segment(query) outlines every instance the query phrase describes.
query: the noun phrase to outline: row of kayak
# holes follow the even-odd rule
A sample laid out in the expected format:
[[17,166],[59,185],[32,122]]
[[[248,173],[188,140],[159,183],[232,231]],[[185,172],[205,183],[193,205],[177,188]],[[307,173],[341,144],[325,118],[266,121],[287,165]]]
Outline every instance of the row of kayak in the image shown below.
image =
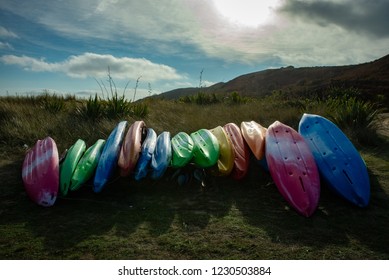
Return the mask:
[[43,206],[50,206],[54,204],[59,190],[63,196],[78,189],[88,181],[93,179],[93,189],[96,193],[101,192],[118,168],[122,177],[132,176],[136,181],[148,176],[156,180],[163,176],[168,167],[179,169],[189,164],[206,169],[214,176],[230,176],[238,181],[247,175],[251,153],[258,160],[266,162],[269,171],[280,193],[297,212],[307,217],[313,214],[319,203],[321,178],[336,193],[357,206],[364,207],[368,205],[370,196],[370,185],[366,165],[358,152],[350,141],[336,125],[321,116],[304,114],[300,121],[298,132],[292,128],[277,121],[266,128],[254,121],[242,122],[239,126],[231,123],[211,129],[201,129],[190,134],[181,131],[172,137],[168,131],[164,131],[158,135],[152,128],[146,126],[145,121],[136,121],[128,127],[127,121],[120,122],[112,131],[106,140],[100,139],[87,149],[85,142],[80,138],[69,148],[65,156],[60,161],[55,141],[49,137],[39,141],[27,154],[23,164],[22,176],[26,191],[32,200]]
[[128,129],[126,134],[127,121],[122,121],[115,128],[108,137],[107,141],[100,139],[86,151],[86,143],[79,138],[69,149],[60,166],[60,192],[65,196],[69,190],[73,191],[78,189],[94,175],[93,188],[94,192],[101,192],[117,167],[122,177],[132,176],[138,181],[148,176],[155,180],[161,178],[168,167],[175,168],[182,168],[189,164],[193,164],[200,168],[209,168],[211,174],[218,176],[225,176],[229,175],[238,180],[245,177],[248,170],[250,156],[249,146],[255,152],[255,156],[259,159],[264,158],[266,128],[255,122],[242,122],[240,127],[233,123],[211,129],[201,129],[190,134],[181,131],[172,137],[170,132],[164,131],[158,135],[152,128],[146,127],[145,121],[135,121]]

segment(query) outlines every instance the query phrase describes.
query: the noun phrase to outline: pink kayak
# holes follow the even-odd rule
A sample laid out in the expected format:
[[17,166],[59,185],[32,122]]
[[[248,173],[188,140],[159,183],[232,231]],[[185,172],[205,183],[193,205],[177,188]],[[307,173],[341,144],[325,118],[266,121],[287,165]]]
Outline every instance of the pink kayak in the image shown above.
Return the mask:
[[29,150],[25,157],[22,168],[22,178],[26,192],[31,199],[33,201],[39,205],[48,207],[53,205],[56,200],[59,188],[59,157],[57,147],[55,142],[52,138],[48,137],[42,140],[38,140],[33,148]]
[[238,180],[244,178],[248,171],[250,155],[249,153],[249,149],[242,135],[240,128],[234,123],[228,123],[223,127],[230,139],[233,145],[235,157],[234,162],[234,166],[231,175],[233,178]]
[[292,128],[276,120],[268,129],[266,136],[266,157],[270,173],[278,189],[281,194],[291,206],[297,210],[297,212],[307,217],[311,216],[317,208],[320,194],[320,180],[317,166],[312,153],[308,145],[302,136]]
[[130,174],[134,169],[139,158],[141,151],[143,131],[144,131],[145,125],[144,121],[135,121],[130,127],[123,142],[121,150],[119,157],[118,164],[120,171],[121,176],[125,177],[130,175]]

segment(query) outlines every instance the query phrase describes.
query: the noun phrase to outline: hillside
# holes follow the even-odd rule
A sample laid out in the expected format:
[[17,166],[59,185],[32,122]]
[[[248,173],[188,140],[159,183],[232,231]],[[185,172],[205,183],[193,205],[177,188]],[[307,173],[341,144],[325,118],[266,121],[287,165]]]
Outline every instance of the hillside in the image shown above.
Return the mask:
[[[371,94],[382,94],[386,100],[388,100],[389,82],[389,55],[371,62],[355,65],[340,66],[308,67],[294,68],[293,66],[285,67],[278,69],[270,69],[242,75],[225,83],[219,83],[206,88],[202,88],[202,91],[208,93],[229,93],[236,91],[240,94],[246,96],[259,97],[268,95],[275,91],[280,91],[300,94],[304,94],[308,92],[317,92],[327,88],[329,86],[335,86],[354,87],[359,89],[362,93]],[[163,93],[159,96],[168,99],[175,99],[181,96],[196,94],[200,88],[182,88]]]

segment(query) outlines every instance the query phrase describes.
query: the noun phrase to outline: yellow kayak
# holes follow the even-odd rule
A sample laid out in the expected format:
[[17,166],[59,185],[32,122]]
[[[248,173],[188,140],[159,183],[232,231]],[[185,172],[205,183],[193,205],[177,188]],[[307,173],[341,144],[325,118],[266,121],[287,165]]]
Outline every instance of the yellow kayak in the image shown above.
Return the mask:
[[251,121],[249,122],[242,122],[241,125],[241,130],[243,137],[257,160],[260,160],[264,158],[265,154],[265,138],[267,129],[256,122],[255,121]]
[[233,146],[231,141],[225,130],[220,126],[213,129],[210,129],[210,131],[217,139],[219,143],[220,152],[217,164],[217,170],[216,168],[212,171],[215,175],[222,176],[226,176],[230,174],[234,166],[235,155]]

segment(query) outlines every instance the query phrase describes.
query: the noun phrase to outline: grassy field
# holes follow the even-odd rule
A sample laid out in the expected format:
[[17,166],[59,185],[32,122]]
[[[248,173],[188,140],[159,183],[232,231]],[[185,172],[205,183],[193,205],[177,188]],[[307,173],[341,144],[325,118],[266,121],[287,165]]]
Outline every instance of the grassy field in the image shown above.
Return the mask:
[[[0,233],[0,259],[389,259],[389,142],[387,136],[374,136],[374,145],[363,145],[354,140],[368,166],[371,183],[371,204],[365,209],[360,209],[340,199],[323,186],[319,207],[311,218],[303,218],[287,205],[269,176],[256,161],[252,160],[247,178],[240,182],[227,178],[208,177],[206,186],[202,187],[199,182],[193,179],[186,185],[180,187],[172,177],[174,170],[168,170],[163,179],[156,181],[148,179],[138,182],[128,178],[119,178],[117,174],[101,193],[94,194],[89,183],[66,197],[60,197],[52,208],[39,207],[30,201],[24,190],[21,178],[21,167],[27,147],[31,147],[37,140],[49,135],[56,140],[60,153],[71,146],[78,138],[82,138],[90,145],[99,138],[106,138],[119,120],[126,119],[131,123],[140,117],[101,118],[97,120],[84,120],[77,111],[86,102],[72,98],[66,98],[58,104],[48,104],[38,98],[0,98]],[[276,119],[296,128],[303,111],[327,115],[326,105],[313,103],[302,107],[274,99],[258,100],[233,105],[225,103],[204,106],[153,99],[142,101],[148,109],[148,114],[141,118],[158,133],[167,130],[173,135],[180,131],[192,132],[201,128],[211,128],[228,123],[254,120],[267,127]]]

